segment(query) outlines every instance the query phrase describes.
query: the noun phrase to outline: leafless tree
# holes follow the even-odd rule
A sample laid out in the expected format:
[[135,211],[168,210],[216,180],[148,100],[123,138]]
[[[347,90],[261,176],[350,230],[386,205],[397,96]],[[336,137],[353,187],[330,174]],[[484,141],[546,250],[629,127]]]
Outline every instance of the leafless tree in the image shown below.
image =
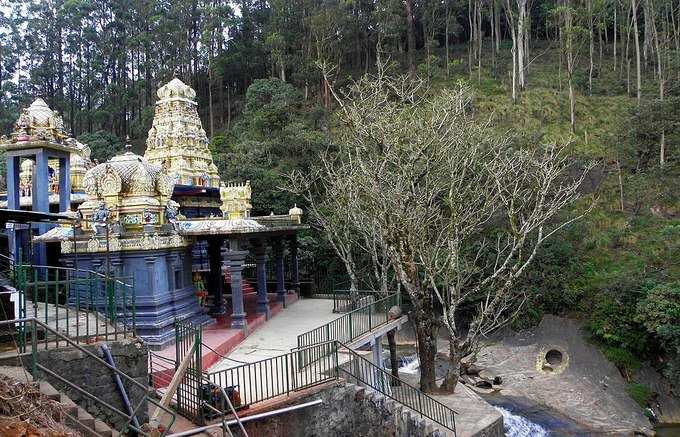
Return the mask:
[[[542,243],[557,231],[581,216],[557,220],[557,213],[579,197],[578,190],[588,166],[571,179],[565,175],[571,167],[563,146],[539,147],[532,151],[512,149],[507,137],[499,137],[486,121],[475,119],[468,89],[461,85],[454,89],[432,93],[423,82],[405,76],[388,78],[380,67],[377,76],[361,78],[346,94],[337,97],[340,110],[339,151],[337,157],[322,155],[319,171],[327,183],[338,187],[327,191],[342,199],[355,232],[363,236],[355,240],[363,251],[383,253],[412,303],[421,365],[420,386],[425,391],[436,391],[434,367],[437,348],[437,330],[444,325],[449,336],[450,372],[441,388],[452,391],[459,376],[461,359],[477,351],[483,337],[509,321],[522,305],[525,296],[514,288],[515,281],[531,263]],[[473,321],[463,327],[459,318],[464,307],[476,309],[465,317]],[[437,302],[443,309],[443,314],[436,314]]]

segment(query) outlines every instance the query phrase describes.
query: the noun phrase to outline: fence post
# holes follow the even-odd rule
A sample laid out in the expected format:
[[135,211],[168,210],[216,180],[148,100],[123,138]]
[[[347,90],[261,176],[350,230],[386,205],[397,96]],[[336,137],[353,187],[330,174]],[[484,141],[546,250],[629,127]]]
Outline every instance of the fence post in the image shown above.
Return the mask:
[[289,360],[289,355],[291,354],[286,354],[285,357],[285,361],[286,389],[286,395],[289,396],[290,390],[290,379],[289,375],[290,371]]
[[372,329],[372,318],[371,316],[372,310],[374,303],[370,303],[368,307],[368,315],[369,327],[369,331],[373,330]]
[[38,380],[37,367],[37,329],[36,325],[37,323],[34,319],[31,323],[31,344],[32,364],[31,362],[32,368],[32,375],[34,380],[36,381]]
[[349,313],[349,319],[348,317],[349,323],[348,321],[349,329],[349,339],[350,341],[353,339],[352,330],[353,332],[352,325],[352,319],[353,311],[352,311],[350,312]]

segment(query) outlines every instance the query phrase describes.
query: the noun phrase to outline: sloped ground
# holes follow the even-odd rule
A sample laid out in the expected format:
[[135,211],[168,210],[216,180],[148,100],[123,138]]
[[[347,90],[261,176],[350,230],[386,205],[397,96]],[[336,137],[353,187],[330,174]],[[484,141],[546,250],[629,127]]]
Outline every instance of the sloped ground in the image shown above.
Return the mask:
[[62,423],[65,417],[63,407],[60,403],[52,400],[41,394],[38,388],[32,385],[4,375],[0,373],[0,435],[6,437],[53,437],[80,436],[81,434],[67,427]]
[[[496,343],[490,345],[481,352],[478,363],[480,367],[485,368],[504,379],[499,397],[507,399],[517,398],[522,399],[533,408],[551,410],[591,429],[593,433],[613,435],[631,435],[636,432],[652,436],[652,427],[640,408],[626,393],[626,383],[614,365],[610,363],[594,345],[588,343],[582,335],[580,323],[575,320],[546,315],[539,326],[531,330],[505,336]],[[551,348],[564,352],[561,363],[555,366],[554,370],[542,371],[542,359]]]

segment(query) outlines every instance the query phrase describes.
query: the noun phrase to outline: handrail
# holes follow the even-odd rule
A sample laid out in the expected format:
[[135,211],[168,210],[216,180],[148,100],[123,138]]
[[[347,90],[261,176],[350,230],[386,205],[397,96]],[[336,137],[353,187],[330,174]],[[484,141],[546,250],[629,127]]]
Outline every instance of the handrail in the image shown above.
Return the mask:
[[[58,332],[35,318],[24,318],[5,321],[0,321],[0,326],[10,324],[14,325],[19,324],[31,324],[33,333],[31,336],[32,348],[32,357],[33,377],[37,380],[37,369],[43,371],[53,376],[79,391],[87,393],[84,389],[76,386],[75,384],[56,374],[52,371],[37,363],[37,339],[35,335],[35,327],[39,326],[46,331],[50,332],[58,338],[93,359],[95,362],[103,365],[113,372],[139,388],[146,392],[148,388],[133,378],[108,363],[92,352],[86,349],[79,344],[68,337]],[[105,406],[110,407],[106,402],[91,394],[85,394],[89,397]],[[171,424],[174,423],[175,415],[171,410],[160,406],[161,409],[172,416],[172,420]],[[130,416],[126,415],[113,407],[112,411],[132,421]],[[146,400],[155,404],[146,394],[141,402]],[[128,422],[125,427],[135,428]],[[140,433],[141,430],[134,429]]]
[[31,264],[25,264],[20,262],[15,266],[19,267],[34,268],[41,268],[67,271],[89,273],[111,281],[116,282],[127,287],[131,287],[134,285],[123,282],[119,279],[134,279],[133,275],[123,276],[118,276],[114,277],[93,270],[77,268],[70,267],[56,266],[41,265]]
[[[375,300],[366,305],[351,311],[325,324],[299,335],[297,339],[298,348],[318,344],[325,341],[331,341],[336,340],[349,343],[377,327],[389,322],[389,309],[394,305],[399,305],[399,296],[396,292],[383,298]],[[315,357],[305,354],[304,356],[312,362],[320,357]],[[384,311],[377,311],[380,309]]]
[[352,377],[361,383],[406,406],[419,414],[451,430],[456,434],[455,416],[456,412],[452,409],[413,386],[396,377],[389,372],[369,361],[341,342],[336,343],[347,350],[351,358],[348,366],[339,368],[340,371]]
[[200,343],[202,347],[205,347],[222,359],[224,359],[235,362],[241,364],[249,364],[249,363],[231,358],[220,353],[208,345],[204,343]]

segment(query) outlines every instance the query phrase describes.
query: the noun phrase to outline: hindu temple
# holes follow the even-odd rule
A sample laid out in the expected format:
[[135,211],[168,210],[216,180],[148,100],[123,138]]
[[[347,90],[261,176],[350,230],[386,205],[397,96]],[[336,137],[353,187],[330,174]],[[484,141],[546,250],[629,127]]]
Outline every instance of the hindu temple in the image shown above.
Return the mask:
[[[22,112],[10,137],[1,139],[8,160],[6,208],[61,212],[73,218],[74,224],[61,226],[42,224],[34,229],[10,229],[11,252],[15,259],[33,257],[33,262],[57,264],[133,280],[137,333],[152,347],[163,347],[174,340],[174,323],[179,320],[206,326],[218,319],[227,319],[232,328],[245,329],[247,316],[242,272],[248,260],[256,269],[256,312],[268,315],[270,292],[276,291],[276,299],[285,300],[287,293],[299,291],[296,232],[304,228],[301,209],[293,206],[287,214],[251,217],[251,186],[249,181],[221,182],[210,151],[208,138],[198,115],[195,91],[176,77],[158,89],[154,117],[146,142],[144,156],[134,154],[128,144],[123,153],[97,165],[90,160],[88,147],[65,134],[61,117],[40,98]],[[284,271],[289,268],[292,280],[286,287]],[[270,279],[276,290],[267,290]]]

